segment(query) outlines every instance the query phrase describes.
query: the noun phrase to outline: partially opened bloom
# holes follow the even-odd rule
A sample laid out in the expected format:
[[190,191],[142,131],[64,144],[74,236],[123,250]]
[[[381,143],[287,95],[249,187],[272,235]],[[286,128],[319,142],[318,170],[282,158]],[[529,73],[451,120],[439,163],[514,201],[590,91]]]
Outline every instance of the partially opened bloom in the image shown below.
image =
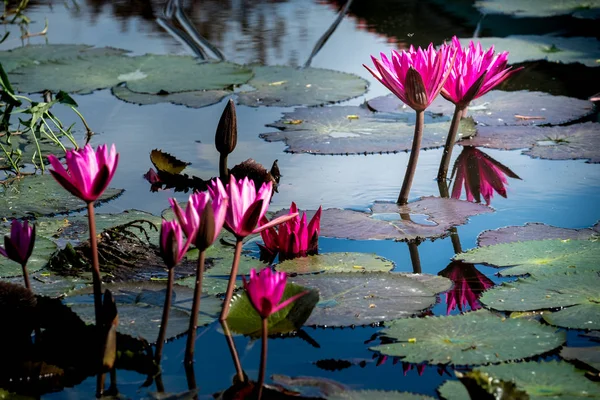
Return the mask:
[[454,165],[452,176],[456,175],[456,179],[453,185],[451,197],[456,199],[460,198],[463,184],[465,188],[467,199],[469,201],[481,202],[481,197],[483,197],[487,205],[489,205],[495,191],[503,197],[507,197],[505,185],[507,184],[507,180],[506,176],[517,179],[522,179],[507,167],[476,148],[471,146],[464,146],[462,152],[457,158]]
[[14,219],[11,224],[11,229],[10,236],[6,235],[4,238],[4,248],[0,247],[0,254],[22,265],[26,265],[28,260],[32,253],[35,241],[35,226],[30,224],[26,221],[20,222]]
[[80,149],[67,151],[65,158],[66,160],[67,169],[65,169],[57,157],[53,155],[48,156],[49,161],[54,169],[50,169],[51,174],[64,188],[77,197],[87,202],[94,202],[104,191],[110,182],[117,168],[119,156],[113,143],[109,151],[106,145],[100,145],[95,153],[90,144]]
[[161,256],[167,267],[170,269],[176,266],[184,257],[189,247],[190,241],[184,241],[181,227],[177,221],[171,221],[163,220],[161,225],[160,242],[160,250]]
[[260,316],[264,319],[268,318],[272,314],[282,309],[304,295],[308,293],[307,291],[299,293],[280,303],[286,286],[287,276],[285,272],[275,272],[268,267],[257,273],[255,269],[251,270],[249,282],[243,277],[244,287],[251,303]]
[[482,307],[478,299],[484,291],[493,286],[494,282],[478,271],[473,264],[464,263],[460,261],[454,261],[447,267],[438,274],[452,280],[454,284],[453,289],[446,294],[447,310],[447,314],[457,308],[461,312],[466,309],[467,304],[474,311]]

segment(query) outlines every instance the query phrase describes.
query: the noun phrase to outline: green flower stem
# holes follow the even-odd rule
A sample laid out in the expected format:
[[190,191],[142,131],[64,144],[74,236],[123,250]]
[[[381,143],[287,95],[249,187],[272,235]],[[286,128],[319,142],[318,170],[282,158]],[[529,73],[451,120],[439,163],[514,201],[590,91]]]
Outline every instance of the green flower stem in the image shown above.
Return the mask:
[[185,364],[192,364],[193,361],[198,315],[200,308],[202,290],[202,286],[205,262],[205,251],[201,251],[199,255],[197,263],[195,288],[194,289],[193,301],[186,345]]
[[257,400],[261,399],[266,369],[267,354],[268,332],[268,318],[262,318],[262,339],[261,356],[259,373],[258,384],[257,382],[258,389]]
[[4,153],[11,166],[17,175],[20,174],[20,170],[11,157],[11,156],[7,151],[4,146],[0,143],[0,147]]
[[94,296],[95,318],[96,326],[98,330],[101,325],[102,303],[101,278],[100,273],[98,253],[94,212],[94,202],[88,202],[87,206],[88,210],[88,216],[91,252],[92,258],[92,272]]
[[225,298],[222,311],[220,317],[220,321],[223,321],[227,319],[228,314],[235,284],[237,276],[239,264],[242,248],[242,239],[238,238],[236,242],[235,252],[232,267],[228,284]]
[[237,378],[239,382],[244,382],[245,380],[239,357],[229,328],[226,320],[220,321],[227,341],[228,347],[230,351],[234,364],[236,371]]
[[159,366],[162,358],[162,353],[165,341],[170,309],[171,305],[173,288],[174,276],[174,267],[168,269],[168,275],[167,292],[165,298],[165,302],[163,307],[163,311],[160,328],[158,336],[156,346],[155,357],[155,363]]
[[46,114],[49,118],[54,124],[61,132],[64,136],[66,136],[76,149],[80,147],[78,145],[77,143],[71,134],[67,131],[66,132],[62,126],[62,125],[58,119],[49,113]]
[[398,204],[403,205],[408,204],[408,198],[414,176],[416,169],[421,143],[423,133],[424,121],[424,110],[422,111],[416,111],[416,115],[415,130],[408,166],[397,202]]
[[66,148],[64,146],[56,136],[44,118],[41,119],[41,120],[48,130],[49,134],[44,131],[43,132],[46,136],[52,140],[65,152],[66,152]]
[[445,180],[448,172],[451,157],[453,148],[456,141],[457,134],[461,118],[466,106],[456,105],[453,117],[449,131],[438,173],[437,179],[438,181]]
[[90,138],[93,134],[93,132],[87,123],[85,119],[81,113],[74,107],[70,107],[80,118],[86,129],[87,133],[87,134]]

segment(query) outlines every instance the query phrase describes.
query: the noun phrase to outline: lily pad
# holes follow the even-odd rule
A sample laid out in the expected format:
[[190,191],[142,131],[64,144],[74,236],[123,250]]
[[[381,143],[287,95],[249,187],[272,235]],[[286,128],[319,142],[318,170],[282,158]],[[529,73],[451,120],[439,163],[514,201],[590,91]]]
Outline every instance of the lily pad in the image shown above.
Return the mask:
[[[32,254],[27,263],[27,269],[30,274],[40,270],[45,267],[54,252],[56,251],[57,247],[53,242],[43,237],[38,236],[35,240],[34,248]],[[22,276],[22,266],[16,262],[11,260],[6,257],[0,256],[0,278]],[[0,233],[0,238],[3,238],[5,233]],[[2,247],[3,245],[3,239],[2,241]]]
[[220,89],[247,82],[252,77],[252,71],[240,65],[225,62],[200,64],[192,57],[165,55],[147,55],[134,57],[109,55],[104,57],[82,57],[75,60],[58,61],[17,69],[11,73],[11,80],[16,90],[23,92],[39,92],[45,90],[56,92],[62,90],[71,93],[89,93],[97,89],[107,88],[125,82],[131,91],[151,94]]
[[434,397],[406,392],[373,390],[349,390],[347,391],[342,391],[326,397],[329,400],[365,400],[369,399],[386,400],[434,400]]
[[535,141],[532,148],[522,153],[533,157],[545,159],[560,160],[587,159],[589,163],[600,163],[600,123],[586,122],[586,123],[571,125],[564,127],[545,128],[546,140]]
[[[403,113],[412,112],[412,109],[404,103],[394,94],[387,94],[389,95],[380,96],[367,101],[367,107],[373,111],[383,113]],[[455,109],[455,105],[441,96],[437,96],[427,109],[427,112],[433,114],[441,114],[452,117]]]
[[363,253],[329,253],[314,255],[286,260],[276,265],[276,270],[288,273],[293,273],[302,274],[320,272],[334,273],[345,272],[390,272],[394,267],[394,263],[375,254]]
[[563,0],[559,1],[533,0],[529,0],[525,2],[518,0],[479,0],[475,2],[475,7],[479,9],[482,14],[507,14],[516,17],[532,17],[537,18],[550,17],[564,15],[571,15],[581,18],[587,18],[596,19],[600,14],[600,0]]
[[253,66],[254,77],[247,83],[257,90],[251,91],[245,91],[238,93],[238,102],[243,105],[257,107],[262,105],[267,106],[289,107],[302,105],[313,106],[335,103],[359,96],[366,92],[368,82],[362,78],[352,74],[319,68],[298,68],[283,66]]
[[381,332],[386,336],[397,341],[397,343],[379,345],[370,349],[386,355],[403,357],[402,361],[415,363],[426,362],[433,364],[474,365],[494,363],[513,360],[518,360],[547,352],[559,347],[566,339],[566,333],[532,321],[501,318],[485,310],[479,310],[455,316],[428,317],[400,320],[391,323]]
[[585,364],[589,366],[598,371],[600,371],[600,346],[596,346],[594,347],[565,347],[561,349],[560,355],[563,359],[577,361]]
[[303,275],[290,278],[293,283],[319,290],[321,299],[305,324],[330,327],[375,324],[386,321],[413,316],[431,307],[436,301],[436,294],[448,290],[452,285],[451,281],[445,278],[432,275],[420,274],[378,273],[338,273],[334,274]]
[[[66,277],[55,274],[45,268],[35,273],[30,274],[30,279],[31,289],[34,294],[54,298],[62,298],[72,291],[82,289],[88,286],[89,280],[75,277]],[[23,284],[23,278],[19,276],[20,277],[7,278],[6,281],[21,285]]]
[[[59,214],[82,210],[86,207],[85,203],[60,186],[50,174],[27,176],[6,185],[0,186],[0,214],[6,218],[19,218]],[[119,189],[107,188],[97,202],[102,202],[107,201],[120,195],[125,190]]]
[[[574,63],[578,62],[589,67],[598,67],[600,65],[597,61],[600,57],[600,41],[592,37],[564,37],[541,35],[514,35],[503,38],[493,37],[476,39],[481,43],[483,48],[489,48],[493,45],[496,52],[509,51],[509,62],[512,64],[528,61],[541,60],[547,60],[552,62],[569,63]],[[463,46],[467,45],[471,38],[467,39],[459,39]]]
[[503,243],[491,246],[481,247],[456,255],[454,259],[476,264],[484,264],[499,267],[512,267],[499,272],[503,276],[514,276],[528,274],[545,274],[568,271],[597,271],[600,257],[600,241],[582,240],[560,240],[554,239],[508,243]]
[[[124,283],[103,285],[103,290],[109,289],[112,293],[118,308],[119,319],[118,332],[135,337],[141,337],[152,343],[156,340],[160,326],[166,290],[166,283],[146,282]],[[187,332],[188,328],[193,296],[193,290],[184,286],[174,285],[174,290],[167,330],[166,337],[171,338]],[[87,288],[73,293],[64,300],[83,320],[92,324],[94,320],[93,293],[91,288]],[[217,319],[221,309],[222,301],[213,296],[203,295],[201,299],[201,307],[198,320],[198,326],[206,325]]]
[[[362,107],[354,106],[333,106],[317,108],[298,108],[290,113],[285,113],[282,119],[268,126],[278,128],[277,132],[264,133],[259,136],[269,142],[284,141],[287,145],[286,152],[320,154],[326,155],[384,153],[407,151],[411,149],[414,134],[415,112],[392,114],[374,113]],[[450,123],[450,117],[427,113],[425,117],[425,124],[422,141],[421,149],[429,149],[444,146]],[[466,119],[461,122],[458,135],[465,137],[475,134],[471,119]]]
[[479,247],[488,246],[503,243],[509,243],[533,240],[558,239],[570,239],[585,240],[600,235],[600,222],[591,228],[575,229],[562,228],[540,223],[528,223],[523,226],[511,226],[495,229],[497,230],[487,230],[478,235],[477,242]]
[[164,103],[171,103],[177,105],[183,105],[192,108],[202,108],[220,102],[226,96],[232,94],[232,91],[220,90],[203,90],[183,92],[159,94],[152,94],[135,92],[123,85],[115,86],[111,89],[113,95],[126,102],[141,105],[150,105]]
[[[600,313],[600,277],[596,271],[586,271],[588,272],[560,273],[520,279],[515,282],[505,282],[501,285],[487,291],[481,296],[480,300],[486,307],[503,311],[529,311],[568,307],[555,313],[550,314],[550,318],[546,318],[547,312],[543,314],[547,322],[553,323],[547,320],[557,319],[558,323],[567,322],[567,325],[559,324],[563,327],[582,329],[600,329],[600,321],[598,317]],[[561,313],[568,314],[568,318],[564,316],[561,320]]]

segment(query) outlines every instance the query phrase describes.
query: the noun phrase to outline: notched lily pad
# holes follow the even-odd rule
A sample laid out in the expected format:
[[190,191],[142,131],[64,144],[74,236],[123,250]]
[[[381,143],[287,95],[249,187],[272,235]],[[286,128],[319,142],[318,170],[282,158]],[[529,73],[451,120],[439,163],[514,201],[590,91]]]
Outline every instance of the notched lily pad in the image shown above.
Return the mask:
[[564,15],[572,15],[579,18],[587,18],[596,19],[600,14],[600,0],[566,0],[556,1],[534,0],[529,0],[525,2],[518,0],[477,0],[474,5],[484,14],[505,14],[517,17],[532,17],[536,18],[549,17]]
[[[33,252],[27,263],[27,269],[30,274],[40,270],[46,266],[53,253],[56,251],[57,247],[53,242],[41,236],[36,236]],[[0,256],[0,278],[13,277],[22,276],[22,266],[16,262],[11,260],[6,257]],[[5,232],[0,232],[0,238],[4,238]],[[4,247],[3,240],[2,241],[2,247]]]
[[378,273],[338,273],[334,274],[303,275],[290,278],[293,283],[318,290],[320,295],[320,300],[305,325],[315,325],[331,327],[375,324],[400,318],[406,318],[419,313],[434,305],[436,301],[436,294],[448,290],[452,285],[451,281],[445,278],[432,275],[420,274]]
[[545,129],[546,140],[540,140],[533,143],[533,147],[522,153],[533,157],[545,159],[560,160],[587,159],[589,163],[600,163],[600,123],[586,122],[587,123]]
[[512,267],[499,272],[503,276],[513,276],[529,274],[535,275],[555,273],[569,271],[597,271],[600,257],[600,241],[586,240],[562,240],[552,239],[499,244],[478,248],[456,255],[454,259],[476,264],[484,264],[499,267]]
[[[282,119],[268,126],[278,128],[280,131],[261,134],[260,137],[270,142],[285,141],[288,146],[285,151],[293,153],[306,153],[330,155],[341,154],[362,154],[410,151],[414,134],[415,112],[391,114],[374,113],[362,107],[352,106],[333,106],[318,108],[298,108],[290,113],[285,113]],[[425,124],[422,141],[421,150],[444,146],[450,123],[449,117],[427,113],[425,117]],[[463,138],[474,134],[472,120],[465,119],[458,130]]]
[[245,91],[238,93],[238,103],[248,106],[257,107],[262,105],[267,106],[289,107],[302,105],[313,106],[335,103],[353,98],[364,94],[368,85],[367,81],[355,75],[337,71],[317,68],[297,68],[282,66],[253,66],[254,77],[247,83],[257,90],[251,91]]
[[394,263],[375,254],[345,252],[343,253],[327,253],[292,259],[283,261],[274,267],[280,272],[303,274],[321,272],[333,273],[344,272],[390,272],[394,267]]
[[531,321],[501,318],[485,310],[479,310],[456,316],[431,317],[408,319],[392,322],[382,332],[385,336],[397,341],[397,343],[379,345],[370,349],[386,355],[403,357],[403,361],[415,363],[426,362],[433,364],[474,365],[494,363],[513,360],[518,360],[547,352],[559,347],[566,339],[566,334],[558,331],[554,328]]
[[504,243],[509,243],[533,240],[558,239],[567,240],[567,239],[586,240],[600,235],[600,223],[598,223],[591,228],[575,229],[562,228],[540,223],[527,223],[523,226],[511,226],[500,228],[493,230],[487,230],[478,235],[477,242],[478,246],[481,247]]
[[[0,186],[0,215],[10,219],[36,216],[52,215],[72,212],[81,210],[87,207],[85,203],[71,194],[59,185],[50,174],[27,176],[21,179],[14,181],[7,185]],[[120,189],[107,188],[99,199],[99,202],[107,201],[120,195],[124,190]]]
[[563,359],[577,361],[583,363],[599,372],[600,370],[600,346],[593,347],[565,347],[561,349],[560,355]]
[[111,90],[114,96],[126,102],[141,105],[150,105],[164,103],[171,103],[177,105],[183,105],[192,108],[202,108],[220,102],[224,97],[232,94],[232,91],[220,90],[206,90],[182,92],[175,93],[153,94],[134,92],[124,85],[114,86]]

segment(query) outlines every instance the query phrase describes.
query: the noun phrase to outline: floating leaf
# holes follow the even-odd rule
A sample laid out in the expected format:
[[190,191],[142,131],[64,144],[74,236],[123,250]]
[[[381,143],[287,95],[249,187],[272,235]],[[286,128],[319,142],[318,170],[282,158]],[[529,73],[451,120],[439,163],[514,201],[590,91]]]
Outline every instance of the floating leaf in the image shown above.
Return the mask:
[[306,324],[331,327],[375,324],[380,322],[409,317],[419,313],[435,304],[436,300],[436,294],[450,289],[452,284],[450,280],[438,276],[422,274],[376,273],[337,273],[333,274],[303,275],[290,278],[293,283],[319,290],[320,300]]
[[495,229],[497,230],[487,230],[478,235],[477,242],[479,247],[488,246],[503,243],[509,243],[533,240],[558,239],[577,239],[582,240],[589,239],[600,234],[600,222],[591,228],[575,229],[562,228],[540,223],[528,223],[523,226],[511,226]]
[[[56,251],[57,247],[53,242],[43,237],[36,237],[33,251],[27,263],[27,269],[30,274],[39,270],[45,267],[54,252]],[[22,269],[21,265],[14,261],[13,261],[6,257],[0,257],[0,277],[3,278],[17,276],[22,276]],[[0,232],[0,237],[2,239],[7,232]],[[4,246],[2,240],[2,248]]]
[[[78,198],[72,195],[58,184],[50,174],[28,176],[16,180],[7,185],[0,186],[0,215],[9,218],[19,218],[35,216],[51,215],[65,213],[82,210],[86,207],[85,203]],[[120,195],[124,190],[119,189],[107,188],[99,198],[99,202],[107,201]]]
[[600,135],[597,134],[600,130],[600,123],[586,122],[587,123],[571,125],[564,127],[556,127],[545,129],[546,140],[534,142],[532,148],[522,153],[533,157],[546,159],[559,160],[588,159],[588,163],[600,163]]
[[560,352],[560,356],[565,359],[568,360],[578,361],[587,365],[600,372],[600,346],[596,346],[594,347],[563,347]]
[[[151,342],[155,342],[159,330],[166,291],[166,283],[145,282],[125,283],[103,285],[103,289],[109,289],[112,293],[118,308],[119,316],[119,322],[118,331],[134,337],[141,337]],[[168,339],[186,332],[188,328],[193,296],[193,289],[174,284],[173,296],[166,336]],[[91,324],[94,320],[93,291],[91,287],[73,293],[64,301],[85,321]],[[206,325],[216,320],[221,310],[222,301],[213,296],[203,295],[201,299],[201,309],[199,313],[198,326]]]
[[597,270],[597,262],[600,257],[600,241],[578,240],[555,240],[546,240],[506,243],[478,248],[456,255],[454,259],[476,264],[484,264],[499,267],[512,267],[499,272],[503,276],[512,276],[528,274],[545,274],[570,270],[574,271]]
[[475,7],[479,9],[482,14],[507,14],[516,17],[533,17],[538,18],[565,15],[573,15],[580,18],[589,18],[593,19],[597,18],[600,12],[600,0],[569,0],[553,1],[549,2],[544,0],[529,0],[525,2],[517,0],[479,0],[475,2]]
[[[285,141],[288,146],[285,151],[293,153],[332,154],[361,154],[406,151],[411,149],[414,134],[415,112],[409,112],[398,114],[379,114],[357,106],[333,106],[317,108],[298,108],[290,113],[285,113],[282,119],[268,126],[277,128],[281,131],[261,134],[260,137],[270,142]],[[451,118],[427,113],[425,117],[425,124],[422,141],[421,150],[444,146]],[[463,138],[474,134],[472,120],[466,119],[461,124],[459,132]],[[348,118],[349,114],[359,118]]]
[[[386,336],[397,341],[397,343],[379,345],[370,349],[386,355],[404,357],[403,361],[415,363],[426,362],[433,364],[474,365],[493,363],[514,360],[518,360],[547,352],[559,347],[566,339],[566,334],[555,329],[532,321],[501,318],[485,310],[479,310],[455,316],[429,317],[400,320],[391,323],[381,332]],[[410,338],[417,338],[414,342],[409,341]]]
[[150,105],[164,103],[171,103],[177,105],[183,105],[192,108],[202,108],[220,102],[226,96],[232,94],[232,91],[220,90],[206,90],[159,94],[138,93],[131,90],[123,85],[115,86],[111,89],[113,95],[126,102],[142,105]]
[[[89,280],[75,277],[66,277],[55,274],[47,269],[43,269],[30,275],[30,279],[31,289],[34,294],[54,298],[62,298],[74,290],[82,289],[88,285]],[[14,284],[23,285],[23,279],[20,275],[12,278],[3,279]]]
[[[505,282],[501,285],[486,291],[479,300],[486,306],[495,310],[508,311],[525,311],[542,310],[563,307],[570,307],[549,315],[548,319],[545,312],[543,317],[547,322],[569,328],[586,329],[600,329],[600,321],[597,317],[600,313],[600,293],[598,289],[600,285],[600,277],[597,271],[589,271],[585,272],[561,273],[519,279],[515,282]],[[557,323],[550,322],[555,319]]]
[[170,154],[158,149],[151,150],[150,159],[151,161],[159,173],[164,172],[171,174],[178,174],[184,170],[190,163],[181,161],[175,157]]
[[470,399],[470,396],[466,388],[460,381],[452,380],[447,380],[437,389],[442,399],[449,400],[459,400]]
[[353,98],[364,94],[369,83],[362,78],[352,74],[336,71],[317,68],[298,68],[283,66],[253,66],[254,77],[247,83],[257,90],[238,93],[238,103],[245,105],[255,107],[263,105],[268,106],[288,107],[301,105],[312,106],[335,103]]
[[365,400],[369,399],[386,400],[434,400],[434,397],[406,392],[393,391],[371,390],[347,390],[349,391],[338,392],[332,395],[325,397],[329,400]]
[[276,265],[276,270],[288,273],[293,273],[302,274],[320,272],[336,273],[343,272],[390,272],[394,267],[394,263],[375,254],[363,253],[346,253],[327,253],[286,260]]

